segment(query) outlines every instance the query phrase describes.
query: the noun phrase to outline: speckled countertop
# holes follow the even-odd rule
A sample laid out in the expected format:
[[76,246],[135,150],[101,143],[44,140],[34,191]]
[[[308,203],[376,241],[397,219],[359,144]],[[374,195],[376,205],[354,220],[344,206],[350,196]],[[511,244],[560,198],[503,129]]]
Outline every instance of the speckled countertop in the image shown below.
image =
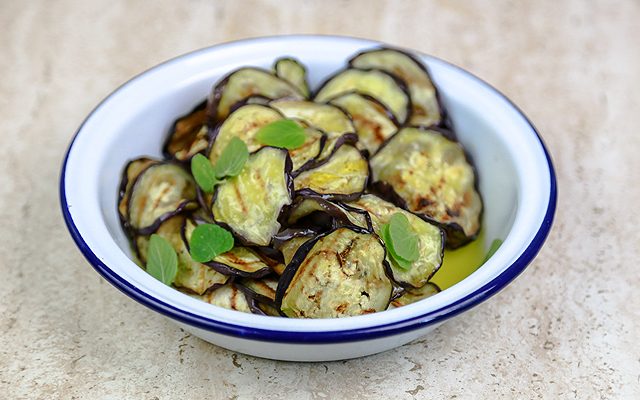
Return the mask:
[[[636,1],[401,1],[117,1],[0,1],[0,118],[3,137],[0,162],[0,398],[74,399],[329,398],[640,398],[640,233],[640,184],[640,2]],[[539,129],[555,160],[560,192],[556,222],[546,246],[527,270],[500,294],[421,339],[398,349],[364,359],[320,364],[296,364],[258,359],[224,350],[191,336],[164,318],[127,298],[97,275],[80,254],[67,233],[59,211],[57,182],[62,156],[74,132],[86,114],[116,86],[149,67],[183,52],[234,39],[283,33],[332,33],[372,38],[430,53],[467,68],[497,87],[522,107]]]

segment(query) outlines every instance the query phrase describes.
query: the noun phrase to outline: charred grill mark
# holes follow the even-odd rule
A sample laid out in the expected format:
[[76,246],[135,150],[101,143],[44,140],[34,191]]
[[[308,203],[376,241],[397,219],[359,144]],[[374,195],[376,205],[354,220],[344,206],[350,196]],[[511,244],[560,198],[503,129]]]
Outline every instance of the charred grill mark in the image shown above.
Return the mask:
[[239,204],[243,214],[246,214],[248,210],[245,203],[239,188],[236,182],[233,182],[232,184],[238,204]]
[[350,253],[354,247],[357,239],[352,239],[354,240],[350,241],[346,248],[341,251],[336,253],[336,256],[342,270],[343,268],[344,270],[344,264],[345,264]]
[[343,303],[343,304],[338,305],[335,310],[336,310],[337,313],[341,314],[347,309],[348,305]]
[[268,293],[267,296],[268,297],[273,298],[271,299],[275,298],[275,290],[274,290],[265,283],[263,281],[259,281],[257,282],[256,283],[256,287],[257,286],[264,292]]
[[[158,207],[164,196],[171,190],[171,186],[169,185],[162,189],[162,190],[157,197],[155,201],[151,206],[151,209],[154,210]],[[146,196],[143,198],[146,199]]]
[[238,293],[238,290],[233,286],[231,286],[231,290],[230,303],[231,309],[237,310],[237,301],[236,297]]
[[369,119],[363,117],[359,115],[352,115],[355,124],[365,127],[372,132],[375,138],[377,143],[381,143],[385,141],[386,137],[382,133],[382,129],[381,125]]

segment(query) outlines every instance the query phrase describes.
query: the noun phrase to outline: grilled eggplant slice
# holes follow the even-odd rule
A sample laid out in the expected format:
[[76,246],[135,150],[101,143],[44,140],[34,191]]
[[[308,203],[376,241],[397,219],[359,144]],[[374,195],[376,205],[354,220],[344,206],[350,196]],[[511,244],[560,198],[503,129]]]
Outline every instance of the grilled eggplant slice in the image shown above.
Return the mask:
[[287,118],[300,120],[329,134],[335,134],[339,136],[346,133],[355,133],[355,128],[349,116],[342,110],[332,105],[315,103],[310,101],[300,101],[284,99],[270,102],[270,106],[274,108]]
[[246,293],[260,302],[273,305],[275,304],[275,298],[278,281],[277,277],[266,277],[261,279],[254,279],[248,278],[242,279],[238,282],[238,286],[242,289],[245,289]]
[[287,317],[316,318],[344,317],[365,314],[385,310],[390,302],[393,286],[386,274],[388,267],[385,257],[385,247],[377,235],[359,231],[350,228],[342,227],[304,243],[297,251],[279,281],[276,297],[276,304]]
[[179,161],[187,161],[196,154],[207,150],[209,142],[209,132],[207,124],[206,100],[194,108],[191,112],[177,119],[170,130],[166,141],[163,147],[163,153],[168,160],[172,158]]
[[481,224],[482,200],[476,189],[476,178],[474,169],[467,159],[461,145],[446,138],[441,131],[433,129],[404,128],[391,138],[370,161],[374,189],[384,197],[401,201],[399,205],[407,209],[441,225],[447,233],[447,245],[451,248],[456,248],[472,240],[478,233]]
[[298,148],[289,150],[289,154],[291,158],[293,167],[292,168],[294,172],[303,168],[311,163],[319,157],[326,142],[327,135],[321,131],[313,127],[306,127],[305,129],[306,141]]
[[[257,104],[247,104],[233,111],[229,116],[218,128],[214,134],[213,141],[209,153],[209,158],[214,164],[224,149],[233,137],[238,137],[245,142],[249,151],[253,152],[264,146],[254,138],[261,127],[283,118],[283,115],[275,109],[265,105]],[[305,131],[306,139],[302,146],[289,151],[293,164],[293,170],[297,170],[306,164],[316,159],[322,150],[326,139],[325,134],[317,129],[307,126],[302,121]]]
[[444,121],[442,109],[438,100],[437,90],[425,65],[409,54],[399,50],[387,48],[381,48],[363,52],[350,59],[349,65],[355,68],[384,70],[397,76],[406,83],[411,97],[412,109],[409,124],[422,126],[439,125]]
[[128,222],[127,224],[128,214],[129,198],[131,194],[131,189],[136,179],[140,174],[143,171],[148,167],[159,162],[159,161],[149,158],[143,157],[131,161],[127,164],[123,172],[119,191],[118,210],[121,222],[126,231],[128,231]]
[[393,114],[400,123],[404,123],[408,119],[411,108],[411,101],[405,85],[400,79],[384,71],[375,69],[368,70],[356,69],[346,69],[330,78],[321,86],[315,97],[315,101],[320,102],[326,102],[337,96],[345,93],[354,91],[369,95],[378,100],[393,112]]
[[402,286],[410,286],[416,288],[424,286],[442,264],[444,252],[444,244],[445,240],[443,231],[437,226],[425,221],[417,216],[371,194],[365,194],[359,199],[349,204],[354,207],[367,211],[373,224],[373,228],[377,235],[381,235],[381,227],[388,222],[395,213],[401,213],[406,216],[412,229],[418,237],[418,248],[420,256],[412,265],[410,269],[403,269],[390,262],[393,280]]
[[358,137],[358,143],[363,147],[368,150],[370,154],[374,154],[382,144],[397,131],[399,125],[390,111],[381,103],[374,98],[370,96],[354,92],[340,95],[329,102],[340,107],[348,113],[353,121]]
[[191,295],[195,298],[216,306],[228,309],[247,313],[251,313],[248,300],[245,294],[233,283],[229,283],[214,290],[208,292],[202,295]]
[[310,126],[325,132],[327,138],[322,150],[321,156],[317,157],[321,160],[325,159],[331,155],[335,148],[344,142],[354,143],[359,139],[355,134],[356,130],[349,116],[342,110],[332,105],[315,103],[310,101],[299,101],[286,99],[271,102],[270,105],[282,113],[285,117],[302,121]]
[[210,119],[217,122],[224,120],[229,114],[232,106],[240,101],[256,95],[274,99],[286,97],[290,98],[301,99],[304,97],[291,83],[282,79],[267,71],[258,68],[246,67],[237,70],[231,73],[221,80],[214,88],[208,103],[207,112]]
[[408,289],[401,295],[397,298],[393,300],[389,306],[389,309],[397,308],[403,306],[419,301],[432,296],[440,292],[442,290],[435,284],[430,282],[419,288],[412,288]]
[[369,175],[369,165],[362,153],[352,145],[345,144],[339,147],[327,161],[313,168],[305,171],[296,176],[294,180],[294,185],[297,195],[305,196],[312,195],[318,195],[324,198],[345,201],[352,200],[360,196],[366,187]]
[[[178,270],[175,279],[173,283],[176,287],[185,289],[192,293],[201,294],[208,290],[224,285],[230,278],[220,273],[210,267],[195,261],[190,256],[189,251],[183,239],[182,232],[183,226],[187,219],[181,215],[177,215],[161,223],[156,233],[168,241],[174,249],[178,257]],[[136,241],[137,252],[140,260],[146,264],[149,239],[149,236],[137,236]]]
[[209,153],[209,158],[214,165],[232,138],[237,137],[245,142],[250,153],[253,152],[264,146],[254,139],[260,128],[275,121],[283,119],[283,115],[271,107],[255,104],[250,104],[239,108],[232,113],[217,129],[213,136],[213,141]]
[[145,235],[154,232],[162,222],[184,210],[197,208],[196,195],[196,185],[192,176],[179,165],[165,162],[152,165],[139,174],[131,188],[131,193],[128,203],[128,223],[139,234]]
[[213,201],[212,212],[216,221],[227,225],[244,243],[265,246],[269,245],[273,236],[280,230],[280,224],[278,218],[283,207],[292,203],[291,160],[286,150],[269,147],[264,147],[251,155],[240,174],[225,181],[216,188]]
[[293,58],[285,57],[286,58],[281,58],[275,61],[274,66],[274,70],[277,77],[287,81],[297,88],[300,93],[307,99],[310,95],[309,86],[307,82],[307,71],[304,65],[299,61]]
[[297,197],[290,209],[288,213],[287,220],[287,225],[293,225],[301,219],[315,212],[321,212],[327,214],[333,221],[331,225],[334,228],[341,226],[353,226],[366,229],[370,232],[373,232],[373,227],[371,219],[368,213],[360,208],[356,208],[348,206],[342,203],[335,203],[327,200],[319,196],[307,196],[305,197]]
[[[252,277],[257,278],[265,276],[271,272],[271,268],[259,254],[253,250],[246,247],[236,246],[227,252],[217,256],[211,261],[204,264],[226,276],[243,277]],[[182,228],[182,239],[188,252],[191,235],[197,224],[193,219],[187,219]]]

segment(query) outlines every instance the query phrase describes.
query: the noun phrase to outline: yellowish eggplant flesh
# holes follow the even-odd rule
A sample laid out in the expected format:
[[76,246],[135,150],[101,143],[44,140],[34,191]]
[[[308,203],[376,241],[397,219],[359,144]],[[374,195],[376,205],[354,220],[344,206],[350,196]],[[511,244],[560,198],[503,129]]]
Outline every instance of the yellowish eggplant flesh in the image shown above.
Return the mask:
[[398,130],[398,124],[393,115],[384,105],[370,96],[354,92],[340,95],[329,102],[340,107],[347,112],[353,121],[356,132],[358,136],[358,144],[363,148],[367,150],[370,154],[374,154],[382,144]]
[[202,295],[192,295],[192,297],[213,305],[223,308],[247,313],[251,313],[248,300],[244,292],[237,287],[234,283],[230,283],[211,291],[209,291]]
[[405,85],[400,79],[384,71],[375,69],[366,70],[350,68],[337,73],[326,81],[317,92],[314,100],[318,102],[326,102],[337,96],[345,93],[354,91],[366,94],[374,98],[383,104],[393,112],[393,114],[400,123],[406,122],[409,118],[411,107],[411,100]]
[[440,131],[433,129],[404,128],[391,138],[370,160],[372,174],[373,188],[383,197],[401,199],[403,207],[441,225],[447,232],[447,245],[452,248],[458,247],[474,239],[481,227],[482,200],[476,189],[476,178],[474,169],[466,157],[462,146],[458,143],[450,140]]
[[[270,266],[265,261],[257,252],[252,249],[241,246],[235,246],[230,250],[217,256],[210,261],[203,264],[226,276],[241,277],[249,277],[258,278],[267,275],[272,271]],[[193,219],[187,219],[182,229],[182,239],[188,251],[192,232],[198,224]]]
[[393,300],[391,302],[388,309],[392,309],[400,307],[420,301],[432,296],[440,292],[440,288],[435,284],[430,282],[419,288],[410,288],[405,290],[400,296]]
[[[178,261],[178,269],[173,284],[175,286],[196,294],[202,294],[208,290],[224,285],[230,278],[222,274],[208,266],[195,261],[191,257],[188,249],[184,242],[181,234],[186,218],[182,215],[177,215],[163,222],[159,227],[155,233],[167,240],[176,252]],[[149,238],[148,236],[139,236],[136,240],[138,256],[141,262],[146,263]]]
[[369,164],[360,151],[353,146],[345,144],[339,147],[328,160],[316,167],[307,170],[294,177],[294,186],[297,195],[303,196],[310,195],[318,195],[324,198],[345,201],[359,197],[364,192],[369,176]]
[[213,215],[216,221],[229,227],[243,243],[260,246],[268,246],[271,242],[272,237],[281,229],[278,221],[282,208],[292,203],[291,160],[286,150],[269,147],[264,147],[250,156],[240,174],[226,180],[216,187],[212,209]]
[[218,83],[214,88],[211,94],[207,107],[207,113],[211,121],[216,122],[224,120],[229,114],[232,106],[238,102],[253,96],[261,96],[272,99],[282,98],[284,97],[302,99],[304,96],[291,84],[268,71],[257,68],[249,67],[245,67],[237,70],[229,74]]
[[155,231],[162,222],[183,211],[197,208],[195,181],[187,171],[177,164],[166,162],[152,165],[139,174],[131,188],[131,193],[128,203],[128,224],[139,234],[149,234]]
[[351,59],[349,63],[353,68],[369,69],[373,68],[386,71],[395,75],[405,82],[410,93],[412,105],[411,116],[409,120],[410,125],[424,126],[439,125],[444,121],[442,108],[439,102],[437,91],[426,66],[414,57],[403,51],[387,48],[382,48],[363,52]]
[[140,174],[144,170],[151,165],[159,163],[157,160],[145,157],[141,157],[130,161],[125,167],[122,175],[119,192],[118,205],[118,210],[121,222],[127,233],[129,230],[127,219],[128,219],[128,214],[129,198],[131,194],[131,189],[136,179]]
[[393,286],[386,273],[388,267],[385,257],[385,249],[379,237],[374,234],[359,232],[349,228],[342,227],[303,244],[297,251],[281,278],[277,289],[276,304],[285,316],[301,318],[331,318],[361,315],[385,310],[390,302]]
[[307,80],[307,71],[305,66],[298,60],[288,57],[284,57],[275,61],[274,66],[274,73],[280,78],[287,81],[297,88],[300,93],[307,99],[310,95],[309,86]]
[[163,147],[163,153],[166,158],[181,161],[187,161],[196,154],[201,153],[207,150],[209,142],[209,131],[207,123],[206,100],[197,106],[189,113],[177,119],[170,130],[166,141]]
[[402,269],[388,258],[394,281],[403,286],[409,286],[417,288],[424,286],[442,264],[444,253],[445,237],[441,228],[422,219],[412,213],[402,209],[389,202],[383,200],[373,194],[366,194],[348,205],[367,211],[371,219],[375,233],[381,236],[382,225],[389,223],[392,216],[397,213],[405,215],[413,232],[417,236],[418,244],[419,258],[413,263],[409,269]]

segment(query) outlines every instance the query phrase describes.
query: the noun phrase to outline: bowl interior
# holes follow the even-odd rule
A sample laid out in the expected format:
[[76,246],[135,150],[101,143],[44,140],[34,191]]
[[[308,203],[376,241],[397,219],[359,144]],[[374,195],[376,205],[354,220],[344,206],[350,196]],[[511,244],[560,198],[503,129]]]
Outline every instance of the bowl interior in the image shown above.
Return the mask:
[[484,203],[485,248],[493,238],[505,239],[504,244],[491,260],[462,282],[422,302],[382,313],[349,318],[338,327],[322,321],[300,321],[243,315],[198,302],[156,281],[138,268],[130,259],[130,245],[120,226],[116,204],[120,176],[126,161],[144,155],[160,157],[162,143],[173,121],[187,112],[208,95],[215,82],[231,70],[243,66],[271,67],[275,58],[286,55],[300,59],[308,68],[310,82],[313,88],[335,71],[344,67],[346,60],[359,50],[378,46],[376,42],[355,39],[328,37],[287,37],[238,42],[201,50],[169,61],[140,75],[124,85],[106,99],[83,124],[70,149],[66,164],[63,185],[71,219],[92,253],[114,273],[137,288],[180,309],[234,323],[264,326],[274,329],[310,330],[358,327],[377,322],[390,322],[445,307],[497,276],[519,257],[541,227],[549,201],[549,170],[543,147],[528,121],[500,94],[470,74],[443,61],[426,56],[420,57],[428,66],[454,124],[459,138],[474,161],[478,172],[480,189]]

